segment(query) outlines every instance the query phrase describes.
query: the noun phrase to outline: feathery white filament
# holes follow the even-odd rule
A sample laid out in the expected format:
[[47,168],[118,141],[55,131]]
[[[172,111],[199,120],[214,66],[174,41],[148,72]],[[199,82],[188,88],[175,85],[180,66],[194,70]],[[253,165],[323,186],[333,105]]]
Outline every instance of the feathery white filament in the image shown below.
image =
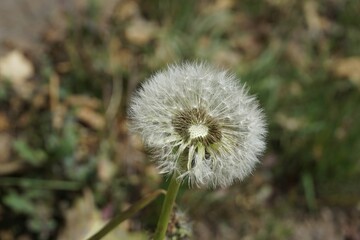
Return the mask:
[[162,173],[171,174],[175,173],[179,174],[179,180],[188,179],[191,185],[210,187],[225,187],[231,184],[236,180],[241,180],[251,173],[258,161],[258,157],[265,149],[264,139],[266,132],[264,116],[258,105],[256,99],[248,94],[247,90],[234,75],[230,75],[227,71],[218,70],[212,66],[202,63],[186,63],[179,65],[173,65],[151,77],[133,97],[129,110],[131,129],[141,136],[146,146],[151,149],[157,164]]

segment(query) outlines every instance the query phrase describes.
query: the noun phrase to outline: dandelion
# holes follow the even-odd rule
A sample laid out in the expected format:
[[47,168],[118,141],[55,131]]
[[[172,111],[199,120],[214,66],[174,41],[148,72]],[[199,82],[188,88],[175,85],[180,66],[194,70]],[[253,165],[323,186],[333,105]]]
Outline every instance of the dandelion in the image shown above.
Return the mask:
[[264,116],[255,98],[249,95],[247,89],[239,82],[237,78],[226,71],[218,70],[204,63],[187,63],[179,65],[172,65],[167,69],[152,76],[133,97],[130,108],[131,129],[142,137],[145,144],[154,154],[154,158],[161,172],[172,176],[163,205],[154,238],[156,240],[164,240],[172,208],[181,182],[187,179],[190,185],[194,186],[215,188],[228,186],[236,180],[241,180],[251,173],[258,161],[258,157],[263,151],[265,147],[264,138],[266,131],[265,127]]
[[255,98],[249,95],[247,90],[234,75],[230,74],[226,71],[218,70],[204,63],[186,63],[179,65],[172,65],[166,70],[158,73],[151,77],[133,97],[130,107],[131,128],[141,136],[146,146],[151,149],[157,164],[162,173],[170,175],[176,174],[179,181],[187,179],[192,186],[216,188],[229,186],[236,180],[241,180],[251,173],[258,161],[258,157],[265,149],[264,138],[266,131],[265,127],[264,116]]

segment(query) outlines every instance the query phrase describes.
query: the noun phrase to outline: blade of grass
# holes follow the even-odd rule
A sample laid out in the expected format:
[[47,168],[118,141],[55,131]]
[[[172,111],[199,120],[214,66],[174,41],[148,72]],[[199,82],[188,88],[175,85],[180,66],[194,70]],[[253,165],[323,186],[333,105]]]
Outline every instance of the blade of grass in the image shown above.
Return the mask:
[[166,194],[165,190],[160,189],[146,196],[142,199],[137,202],[117,216],[111,220],[101,229],[96,233],[87,239],[88,240],[99,240],[111,231],[116,227],[122,222],[127,219],[131,217],[142,209],[149,204],[154,200],[161,194]]
[[317,205],[316,202],[315,189],[313,180],[312,176],[308,173],[304,173],[302,177],[302,182],[305,194],[306,201],[308,206],[309,210],[313,211],[315,210]]

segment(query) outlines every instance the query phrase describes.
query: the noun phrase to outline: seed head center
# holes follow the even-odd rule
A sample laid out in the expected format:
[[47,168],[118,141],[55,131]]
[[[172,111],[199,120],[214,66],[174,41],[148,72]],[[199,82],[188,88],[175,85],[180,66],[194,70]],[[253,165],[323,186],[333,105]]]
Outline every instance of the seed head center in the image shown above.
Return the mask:
[[188,130],[190,135],[190,139],[195,139],[200,137],[204,137],[203,138],[207,136],[209,129],[208,127],[202,124],[198,124],[196,125],[191,125]]
[[181,137],[184,142],[189,142],[196,143],[201,142],[204,146],[208,146],[221,140],[222,135],[220,126],[216,119],[207,114],[206,110],[202,108],[194,108],[188,110],[180,111],[173,117],[172,122],[174,129]]

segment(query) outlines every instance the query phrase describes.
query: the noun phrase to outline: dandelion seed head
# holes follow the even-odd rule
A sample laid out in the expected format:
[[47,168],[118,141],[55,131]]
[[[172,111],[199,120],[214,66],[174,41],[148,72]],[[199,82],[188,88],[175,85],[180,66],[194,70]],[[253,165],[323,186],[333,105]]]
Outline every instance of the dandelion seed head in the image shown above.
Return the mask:
[[264,115],[259,107],[256,99],[248,93],[247,89],[243,86],[235,76],[204,63],[186,63],[178,65],[171,65],[167,69],[156,74],[146,81],[133,97],[129,108],[130,124],[131,130],[141,136],[146,146],[154,152],[153,157],[162,174],[177,174],[179,180],[187,180],[191,186],[208,187],[225,187],[237,180],[241,180],[251,173],[258,162],[258,158],[265,149],[265,143],[266,125],[264,119]]
[[195,139],[202,138],[206,137],[208,134],[209,129],[206,125],[202,124],[194,124],[190,126],[188,130],[189,132],[190,138],[191,140]]

